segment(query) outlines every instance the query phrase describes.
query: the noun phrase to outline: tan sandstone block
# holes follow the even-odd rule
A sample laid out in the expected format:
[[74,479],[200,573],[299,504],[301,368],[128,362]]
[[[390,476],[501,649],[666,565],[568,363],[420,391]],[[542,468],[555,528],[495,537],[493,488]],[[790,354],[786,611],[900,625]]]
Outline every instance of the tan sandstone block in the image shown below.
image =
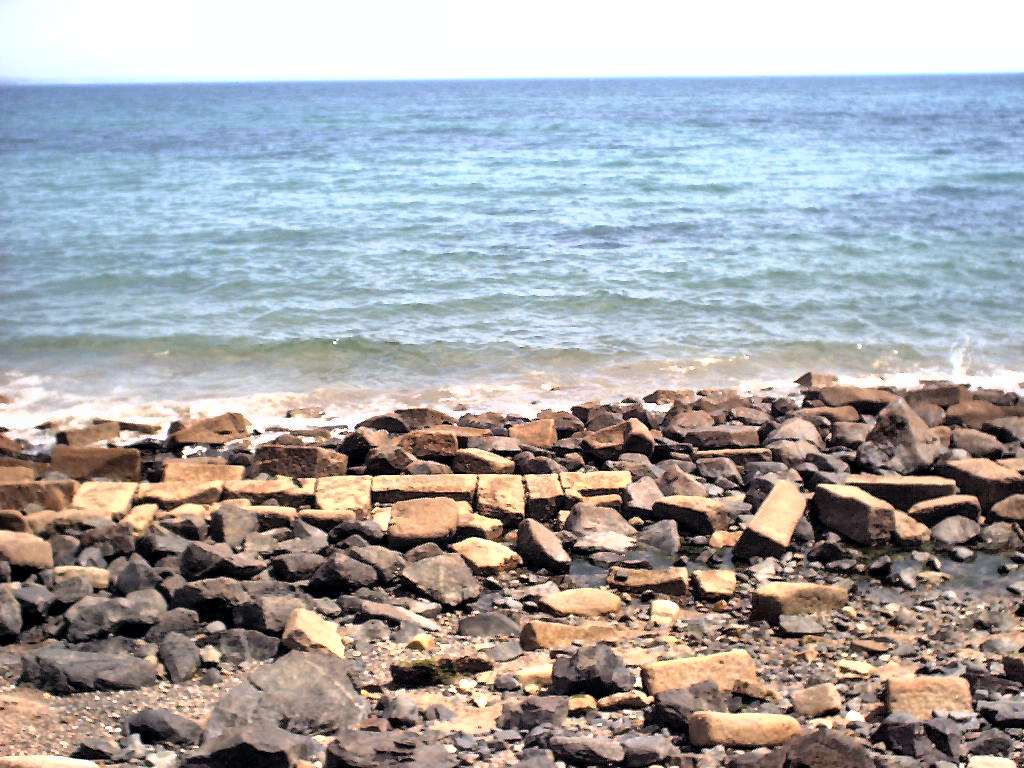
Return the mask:
[[200,482],[219,481],[224,482],[242,480],[245,475],[246,467],[239,465],[232,465],[222,462],[203,461],[184,459],[167,459],[164,464],[163,482]]
[[578,625],[540,620],[533,620],[525,623],[520,636],[520,644],[527,651],[542,649],[560,649],[570,647],[573,643],[592,644],[600,642],[613,642],[621,638],[624,632],[613,624],[593,622]]
[[478,478],[476,512],[482,515],[502,520],[509,527],[516,527],[525,515],[526,499],[522,476],[516,475],[488,474],[480,474]]
[[118,517],[127,513],[131,508],[138,484],[134,483],[88,481],[81,484],[73,496],[71,506],[75,508],[91,510],[103,513],[112,517]]
[[618,596],[608,590],[604,589],[583,587],[565,590],[543,596],[539,601],[542,607],[558,616],[576,615],[590,617],[595,617],[616,612],[622,607],[622,601]]
[[964,677],[931,675],[913,675],[902,677],[894,677],[887,682],[886,704],[889,714],[903,713],[911,715],[920,720],[926,720],[932,717],[935,710],[950,711],[969,711],[973,710],[971,691],[968,681]]
[[170,509],[185,504],[212,504],[220,499],[224,486],[221,481],[194,482],[189,481],[179,482],[140,483],[135,495],[135,502],[139,504],[154,503],[165,509]]
[[688,719],[689,738],[691,743],[699,747],[705,747],[719,745],[729,747],[746,749],[782,745],[802,732],[799,721],[789,715],[762,713],[735,713],[700,711],[691,714]]
[[459,475],[380,475],[372,478],[371,492],[374,503],[383,504],[391,504],[405,500],[430,497],[447,497],[457,501],[473,502],[475,496],[477,483],[476,475],[463,474]]
[[645,690],[651,695],[675,688],[684,688],[708,680],[713,680],[724,690],[731,691],[739,684],[761,686],[753,660],[745,650],[737,649],[732,651],[658,661],[645,665],[641,669],[641,676]]

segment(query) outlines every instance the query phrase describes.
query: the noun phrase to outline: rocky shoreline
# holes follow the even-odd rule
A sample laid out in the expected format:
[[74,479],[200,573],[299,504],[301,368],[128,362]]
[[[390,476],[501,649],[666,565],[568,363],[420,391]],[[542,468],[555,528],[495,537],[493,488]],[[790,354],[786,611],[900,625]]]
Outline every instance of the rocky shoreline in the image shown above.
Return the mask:
[[0,768],[91,768],[95,765],[258,766],[667,766],[755,768],[928,767],[1010,768],[1024,763],[1024,404],[1017,394],[930,381],[912,390],[850,388],[827,374],[805,374],[798,394],[660,390],[622,403],[586,403],[529,419],[501,413],[451,415],[427,408],[401,409],[343,428],[315,409],[294,411],[258,434],[241,413],[163,425],[96,420],[84,428],[44,427],[39,445],[0,435]]

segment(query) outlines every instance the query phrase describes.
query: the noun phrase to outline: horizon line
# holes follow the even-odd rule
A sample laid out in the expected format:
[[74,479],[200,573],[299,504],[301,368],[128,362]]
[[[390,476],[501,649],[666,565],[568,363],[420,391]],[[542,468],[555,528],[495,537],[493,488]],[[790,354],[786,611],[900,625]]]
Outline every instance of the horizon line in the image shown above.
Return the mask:
[[1023,70],[988,70],[933,72],[875,72],[827,73],[720,74],[682,75],[568,75],[431,77],[302,78],[263,79],[127,80],[72,80],[21,78],[0,78],[0,87],[63,87],[118,86],[301,84],[410,83],[572,81],[681,80],[799,79],[933,77],[1008,76],[1024,75]]

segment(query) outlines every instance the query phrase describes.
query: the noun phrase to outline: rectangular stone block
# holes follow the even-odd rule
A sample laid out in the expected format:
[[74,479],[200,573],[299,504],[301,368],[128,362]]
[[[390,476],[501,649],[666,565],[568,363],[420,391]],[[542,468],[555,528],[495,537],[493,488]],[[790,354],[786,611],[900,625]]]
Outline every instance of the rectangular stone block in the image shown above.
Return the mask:
[[139,482],[141,473],[141,462],[139,450],[132,448],[111,448],[75,447],[56,445],[51,455],[51,469],[76,480],[100,478],[113,481]]
[[813,501],[820,522],[828,529],[839,533],[853,541],[865,546],[874,546],[887,543],[895,529],[895,508],[888,502],[877,498],[858,487],[850,485],[821,484],[816,487]]
[[224,484],[223,499],[237,498],[246,499],[254,504],[263,504],[271,500],[287,506],[310,506],[314,505],[316,480],[312,478],[279,477],[269,480],[247,480],[231,481]]
[[371,489],[373,503],[390,504],[404,500],[428,497],[447,497],[459,501],[473,502],[476,493],[477,475],[453,474],[451,475],[381,475],[373,477]]
[[567,648],[578,642],[587,645],[602,642],[614,642],[624,636],[624,632],[613,624],[593,622],[576,625],[551,621],[533,620],[525,624],[520,635],[520,643],[523,649],[529,651],[543,649],[558,649]]
[[852,475],[847,479],[847,483],[863,490],[877,498],[885,500],[897,508],[905,511],[919,502],[950,495],[957,494],[957,483],[950,478],[935,476],[926,476],[878,475],[863,474]]
[[476,510],[478,514],[499,519],[508,527],[516,527],[525,516],[526,500],[523,480],[521,475],[506,475],[482,474],[478,476]]
[[925,675],[913,675],[889,679],[887,684],[886,703],[889,714],[908,714],[920,720],[929,720],[937,710],[952,712],[973,710],[971,691],[967,679],[955,676]]
[[371,493],[372,479],[367,476],[346,476],[321,477],[316,481],[315,500],[317,509],[329,512],[346,513],[358,518],[366,516],[371,508]]
[[594,496],[601,496],[613,493],[622,496],[632,481],[632,477],[628,471],[599,471],[595,472],[572,472],[560,473],[558,477],[561,483],[565,494],[570,500]]
[[126,514],[131,508],[138,484],[132,483],[89,481],[81,484],[72,499],[72,506],[76,508],[98,511],[114,517]]
[[36,474],[33,468],[21,466],[0,466],[0,484],[6,483],[31,482],[35,480]]
[[201,461],[185,459],[168,459],[164,464],[163,481],[168,482],[198,482],[219,481],[224,482],[244,479],[246,468],[240,465],[231,465],[224,462]]
[[652,662],[641,667],[641,676],[644,688],[649,694],[653,695],[659,692],[676,688],[684,688],[708,680],[714,680],[722,690],[731,691],[740,683],[758,687],[760,683],[753,660],[745,650],[738,649],[732,651]]
[[649,590],[658,594],[676,596],[686,595],[687,591],[689,576],[687,568],[675,567],[656,569],[639,569],[614,566],[608,571],[607,584],[611,587],[633,593],[641,593]]
[[62,510],[70,503],[78,484],[72,480],[54,480],[8,483],[0,484],[0,509],[9,509],[22,510],[31,505],[36,504],[48,510]]
[[806,507],[806,500],[797,485],[789,481],[780,480],[773,487],[742,534],[734,550],[734,557],[741,559],[749,559],[756,556],[767,557],[780,557],[790,545],[797,526],[803,517]]
[[259,447],[256,451],[254,459],[253,474],[264,473],[279,476],[312,478],[346,475],[348,458],[345,454],[315,446],[268,444]]
[[683,688],[708,680],[714,680],[722,690],[731,691],[739,682],[759,687],[758,673],[750,654],[741,648],[702,656],[685,656],[681,658],[672,658],[659,662],[653,662],[640,668],[640,676],[645,690],[652,695],[661,691]]
[[557,474],[543,474],[539,475],[527,475],[523,476],[526,494],[526,513],[528,517],[542,521],[547,521],[555,518],[560,510],[566,506],[566,499],[562,485]]
[[224,486],[223,482],[217,481],[200,482],[183,481],[179,482],[139,483],[135,496],[135,504],[155,503],[163,509],[172,509],[183,504],[212,504],[220,499]]
[[982,506],[982,510],[986,512],[996,503],[1009,496],[1024,493],[1024,475],[1009,466],[1005,466],[992,460],[983,458],[974,458],[948,462],[936,470],[954,480],[962,493],[976,496]]

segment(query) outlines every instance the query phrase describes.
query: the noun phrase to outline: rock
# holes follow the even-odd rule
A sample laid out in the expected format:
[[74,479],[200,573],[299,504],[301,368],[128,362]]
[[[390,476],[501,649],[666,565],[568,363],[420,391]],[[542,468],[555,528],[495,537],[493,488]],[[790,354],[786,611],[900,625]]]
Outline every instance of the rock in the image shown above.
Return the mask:
[[873,546],[888,542],[895,528],[895,510],[892,505],[854,486],[823,483],[816,487],[813,501],[819,519],[825,527],[843,535],[855,542],[867,546]]
[[186,482],[201,483],[214,481],[223,483],[229,481],[236,481],[244,478],[246,467],[208,460],[184,459],[168,459],[164,461],[162,481],[167,482]]
[[242,765],[253,766],[260,768],[291,768],[302,764],[302,758],[309,755],[311,743],[306,739],[268,723],[225,730],[214,738],[207,738],[197,755],[189,759],[188,765],[192,768],[235,768]]
[[758,556],[763,557],[779,557],[788,549],[797,526],[803,517],[806,507],[806,502],[797,485],[789,481],[781,480],[774,484],[771,490],[742,534],[733,551],[733,557],[745,560]]
[[54,567],[53,554],[50,544],[43,539],[29,533],[13,531],[0,530],[0,558],[9,562],[12,567],[18,569],[42,570]]
[[501,474],[495,475],[480,474],[478,478],[476,509],[477,514],[498,519],[508,527],[515,527],[524,518],[526,511],[526,497],[522,476]]
[[394,504],[401,501],[426,498],[443,497],[456,501],[472,502],[476,493],[477,479],[475,475],[383,475],[372,478],[371,492],[373,502],[380,504]]
[[1015,763],[1012,759],[997,756],[983,755],[973,755],[968,759],[967,768],[1015,768]]
[[544,595],[539,602],[544,609],[557,616],[567,616],[574,615],[590,617],[595,617],[617,612],[623,606],[620,598],[608,590],[595,588],[575,588]]
[[774,746],[783,744],[801,733],[799,721],[787,715],[759,713],[732,713],[703,711],[691,714],[688,720],[690,742],[699,748],[718,745],[747,749],[762,746]]
[[625,755],[622,764],[626,768],[641,768],[659,763],[664,763],[677,752],[670,739],[662,735],[650,734],[641,734],[635,736],[624,738],[621,742]]
[[336,740],[329,745],[323,768],[403,768],[407,766],[430,766],[434,768],[450,768],[456,764],[454,757],[447,752],[442,744],[430,740],[425,736],[419,736],[409,731],[394,733],[346,730],[338,734]]
[[922,546],[931,540],[931,534],[928,526],[903,512],[896,510],[894,514],[894,526],[893,539],[896,544],[906,547],[918,547]]
[[103,478],[110,481],[135,482],[140,481],[141,467],[140,452],[132,448],[110,448],[76,447],[58,445],[52,450],[50,469],[76,480],[84,480],[92,478]]
[[173,448],[179,448],[188,445],[222,445],[247,437],[251,428],[249,422],[239,413],[226,413],[217,416],[194,421],[184,424],[173,425],[169,431],[168,443]]
[[488,451],[472,448],[464,448],[457,451],[452,461],[452,468],[456,473],[465,474],[512,474],[515,470],[515,464],[513,460]]
[[931,718],[936,710],[947,712],[969,711],[973,709],[971,691],[967,680],[964,677],[914,675],[903,677],[894,677],[888,681],[886,695],[887,710],[890,714],[905,713],[923,721]]
[[[943,447],[927,425],[903,399],[897,399],[881,410],[865,444],[871,444],[887,458],[881,468],[874,462],[875,468],[890,469],[902,474],[908,474],[931,466],[943,452]],[[862,455],[865,445],[858,449],[858,458],[866,464]]]
[[624,759],[625,753],[623,747],[616,741],[607,738],[596,736],[575,736],[555,735],[548,740],[548,747],[554,752],[556,756],[570,764],[588,766],[613,766],[620,765]]
[[989,459],[979,458],[949,461],[937,469],[939,473],[954,480],[962,492],[977,497],[983,511],[987,512],[995,504],[1012,495],[1024,493],[1024,474]]
[[752,603],[751,620],[766,620],[773,623],[782,615],[807,615],[821,613],[829,613],[840,608],[848,602],[848,589],[839,586],[802,582],[773,582],[759,586],[754,593]]
[[796,614],[781,614],[776,621],[780,634],[787,637],[798,637],[808,635],[824,634],[825,629],[819,621],[812,615]]
[[931,536],[937,544],[947,547],[952,547],[970,542],[980,535],[981,527],[977,521],[961,516],[952,516],[944,519],[931,528]]
[[124,515],[130,510],[138,484],[132,482],[126,483],[90,481],[82,483],[72,497],[72,507],[82,509],[99,512],[112,517]]
[[875,768],[876,764],[870,750],[861,743],[842,733],[821,729],[797,736],[787,742],[782,748],[787,758],[787,765],[797,768]]
[[736,575],[734,570],[717,570],[707,569],[705,570],[697,570],[692,573],[692,578],[697,592],[705,599],[714,600],[727,599],[734,594],[736,587]]
[[728,711],[728,694],[723,692],[712,679],[683,688],[675,688],[661,691],[654,695],[654,704],[650,714],[650,722],[664,725],[675,731],[684,731],[690,714],[697,711]]
[[581,648],[571,655],[558,657],[553,664],[551,689],[553,693],[560,694],[586,693],[599,697],[622,691],[630,691],[634,685],[634,675],[627,668],[623,661],[608,645],[598,644]]
[[492,669],[493,665],[487,657],[471,655],[467,656],[436,656],[426,659],[407,661],[395,661],[391,663],[391,673],[393,686],[401,688],[416,688],[450,684],[459,677],[476,674]]
[[727,502],[721,499],[714,499],[697,496],[668,495],[655,502],[652,508],[653,516],[658,519],[669,519],[677,522],[680,532],[684,534],[705,536],[719,530],[726,530],[732,521],[732,515]]
[[468,567],[465,560],[458,554],[444,554],[423,559],[406,566],[402,574],[402,579],[430,598],[450,607],[454,607],[479,596],[481,591],[481,586]]
[[909,507],[908,513],[911,517],[927,526],[933,525],[948,517],[957,515],[974,519],[979,519],[981,512],[980,504],[975,496],[957,494],[918,502]]
[[318,565],[309,582],[309,592],[317,596],[334,596],[376,584],[381,576],[373,566],[341,552],[334,552],[330,557],[324,560]]
[[134,689],[156,684],[156,671],[153,665],[143,659],[121,654],[95,653],[71,650],[57,646],[51,646],[39,651],[25,659],[22,680],[50,693],[65,694],[85,691]]
[[949,478],[936,476],[913,476],[858,474],[847,477],[847,483],[861,489],[875,497],[883,500],[902,510],[908,510],[916,504],[951,496],[957,493],[957,484]]
[[612,494],[622,495],[627,487],[632,483],[632,477],[628,471],[602,471],[600,472],[567,472],[559,474],[559,479],[567,497],[576,501],[584,498]]
[[128,734],[138,734],[144,744],[160,744],[164,743],[184,745],[194,745],[199,743],[202,735],[202,728],[194,721],[176,714],[166,709],[158,708],[154,709],[144,709],[128,717],[125,724]]
[[531,620],[524,625],[520,635],[520,642],[523,649],[529,651],[541,649],[559,649],[566,648],[576,643],[586,644],[617,641],[622,633],[618,628],[611,624],[594,622],[575,625],[539,620]]
[[336,625],[313,611],[303,608],[295,608],[290,615],[282,633],[282,644],[287,648],[303,651],[325,651],[342,659],[345,655],[345,648]]
[[501,636],[514,635],[518,636],[521,630],[519,622],[505,613],[493,611],[463,617],[458,623],[457,635],[492,638]]
[[447,498],[425,498],[396,502],[392,507],[388,531],[389,542],[395,547],[406,549],[430,541],[442,542],[451,538],[457,531],[460,511],[464,509],[459,503]]
[[471,537],[452,544],[452,549],[462,556],[476,573],[490,574],[512,569],[519,567],[522,563],[521,557],[512,549],[502,544],[477,537]]
[[243,553],[236,554],[225,544],[215,544],[199,541],[188,543],[181,556],[181,575],[189,581],[193,581],[221,576],[238,579],[248,579],[266,569],[266,562]]
[[898,399],[898,396],[885,390],[845,386],[827,386],[814,389],[818,396],[827,406],[833,407],[852,406],[860,413],[878,414],[884,407]]
[[293,651],[273,662],[250,671],[245,681],[229,691],[214,707],[209,717],[204,738],[204,747],[239,728],[251,726],[285,729],[293,733],[321,733],[351,726],[366,717],[368,706],[351,684],[349,663],[327,653]]
[[654,569],[628,568],[620,566],[614,566],[608,570],[607,585],[627,592],[640,593],[651,591],[657,594],[677,596],[685,595],[687,591],[689,576],[687,569],[677,567]]
[[517,539],[517,550],[525,564],[529,567],[536,569],[543,569],[553,573],[563,573],[569,570],[571,563],[571,558],[565,550],[556,534],[536,520],[526,519],[519,525]]
[[558,438],[554,419],[544,418],[511,426],[508,431],[510,436],[525,445],[548,449],[554,445]]
[[0,584],[0,642],[15,641],[23,628],[22,607],[15,595],[14,590],[4,584]]
[[824,683],[795,691],[792,695],[792,699],[796,712],[806,717],[819,717],[840,712],[844,703],[837,688],[832,683]]
[[951,447],[963,450],[973,457],[982,457],[997,459],[1003,455],[1004,445],[994,436],[978,430],[967,428],[953,428],[951,438]]
[[191,679],[197,672],[201,664],[201,659],[199,649],[191,639],[177,632],[170,632],[162,640],[159,647],[158,656],[166,671],[168,678],[174,683],[180,683]]
[[758,686],[760,683],[753,660],[745,650],[739,649],[726,652],[685,657],[649,663],[641,666],[641,676],[646,692],[653,695],[672,689],[689,687],[709,680],[714,681],[722,690],[731,691],[739,684]]
[[990,512],[992,517],[1001,520],[1011,522],[1024,524],[1024,494],[1015,494],[1006,497],[991,506]]
[[688,430],[682,435],[682,441],[692,445],[701,450],[732,448],[741,448],[758,447],[760,443],[758,428],[754,426],[739,424],[725,424],[716,426],[700,427]]
[[523,475],[526,497],[526,513],[528,517],[540,521],[549,521],[556,517],[558,512],[565,504],[565,498],[564,491],[557,475],[549,474]]
[[156,504],[163,509],[173,509],[185,504],[212,504],[220,499],[224,486],[223,482],[219,481],[196,482],[192,481],[181,481],[177,482],[145,483],[138,484],[135,498],[135,504]]
[[504,702],[499,722],[501,728],[528,731],[542,725],[549,725],[555,727],[561,727],[568,715],[568,698],[564,696],[528,696],[516,702],[508,701]]

